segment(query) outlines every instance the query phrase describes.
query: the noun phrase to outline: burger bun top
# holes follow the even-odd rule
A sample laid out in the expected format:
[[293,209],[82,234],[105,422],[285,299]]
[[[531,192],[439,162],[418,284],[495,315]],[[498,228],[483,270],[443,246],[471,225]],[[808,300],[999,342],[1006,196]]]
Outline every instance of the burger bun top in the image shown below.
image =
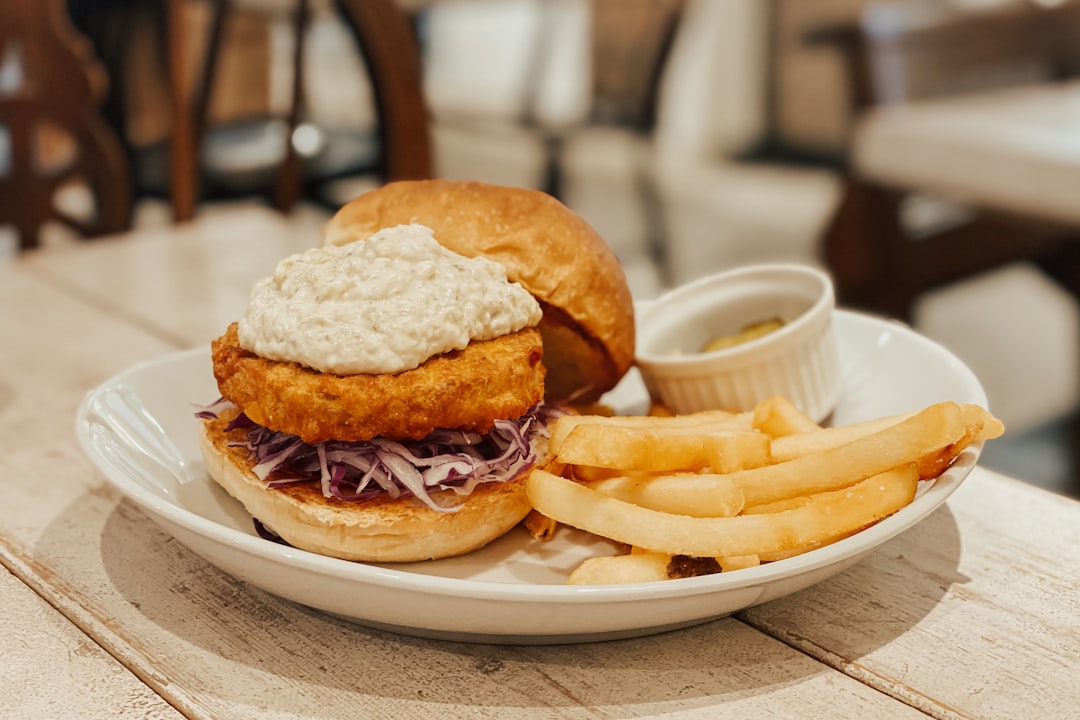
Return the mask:
[[518,282],[538,299],[544,312],[540,325],[547,371],[546,393],[547,399],[592,402],[616,384],[633,363],[635,342],[633,304],[623,269],[611,248],[585,220],[549,194],[534,190],[472,182],[439,179],[393,182],[364,194],[344,205],[328,223],[324,232],[324,245],[341,245],[366,238],[383,228],[414,222],[430,227],[440,244],[465,257],[484,256],[505,266],[509,281]]

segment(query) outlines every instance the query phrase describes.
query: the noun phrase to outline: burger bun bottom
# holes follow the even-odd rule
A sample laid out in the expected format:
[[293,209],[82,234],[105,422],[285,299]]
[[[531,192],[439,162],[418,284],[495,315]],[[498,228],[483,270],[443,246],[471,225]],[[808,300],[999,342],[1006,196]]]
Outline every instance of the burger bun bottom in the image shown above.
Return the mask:
[[240,501],[251,515],[287,543],[299,549],[351,561],[384,562],[411,562],[455,556],[476,550],[507,533],[529,513],[531,507],[525,491],[525,473],[511,481],[483,483],[464,499],[449,490],[433,494],[435,502],[461,506],[454,512],[439,512],[410,497],[395,500],[384,494],[364,502],[348,502],[324,497],[320,488],[307,484],[270,489],[251,472],[246,448],[227,446],[228,438],[214,422],[202,422],[199,434],[200,447],[209,475],[233,497]]

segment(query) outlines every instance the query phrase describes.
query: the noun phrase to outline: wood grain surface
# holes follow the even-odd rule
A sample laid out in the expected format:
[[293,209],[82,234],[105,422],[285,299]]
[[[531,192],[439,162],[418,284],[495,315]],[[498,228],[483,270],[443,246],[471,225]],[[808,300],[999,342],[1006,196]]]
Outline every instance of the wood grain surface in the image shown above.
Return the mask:
[[0,647],[4,647],[4,657],[0,664],[0,697],[4,698],[2,716],[8,720],[30,720],[70,718],[74,720],[179,720],[182,716],[158,695],[128,671],[92,640],[8,571],[0,569],[0,600],[4,608],[4,622],[0,624]]
[[1076,501],[978,468],[942,509],[880,549],[870,560],[808,591],[754,608],[739,616],[748,623],[830,665],[939,718],[1080,717],[1080,685],[1075,681],[1080,659],[1080,520]]
[[[978,468],[946,506],[857,565],[803,592],[706,625],[640,639],[548,647],[492,646],[423,640],[367,629],[276,598],[221,572],[175,541],[108,485],[74,445],[71,419],[84,392],[134,363],[205,342],[243,309],[249,285],[285,255],[315,244],[312,227],[282,223],[254,209],[243,216],[58,253],[32,255],[0,270],[0,471],[6,508],[0,515],[0,561],[19,579],[0,582],[4,602],[19,607],[14,627],[0,630],[0,637],[18,643],[42,615],[62,632],[0,658],[0,682],[19,682],[24,673],[69,674],[85,661],[98,673],[102,705],[121,717],[142,705],[139,680],[164,699],[135,717],[168,717],[169,704],[190,718],[401,717],[528,718],[734,717],[1077,718],[1080,616],[1076,598],[1080,550],[1080,504]],[[79,686],[58,684],[53,701],[75,713],[89,697]],[[77,653],[97,645],[113,656],[86,661]],[[27,587],[55,609],[34,600]]]

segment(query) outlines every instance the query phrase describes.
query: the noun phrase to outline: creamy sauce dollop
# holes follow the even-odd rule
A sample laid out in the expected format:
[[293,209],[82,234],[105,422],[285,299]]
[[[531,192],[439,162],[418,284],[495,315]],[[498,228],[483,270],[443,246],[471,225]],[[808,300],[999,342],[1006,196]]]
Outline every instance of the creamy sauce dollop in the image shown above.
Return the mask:
[[504,266],[483,257],[466,258],[439,245],[430,227],[414,224],[383,229],[367,239],[340,246],[317,247],[281,261],[273,275],[255,284],[247,310],[239,322],[240,346],[267,359],[296,362],[319,371],[341,375],[395,373],[415,368],[434,355],[465,348],[470,341],[492,339],[538,324],[542,313],[536,299],[517,283],[509,283]]

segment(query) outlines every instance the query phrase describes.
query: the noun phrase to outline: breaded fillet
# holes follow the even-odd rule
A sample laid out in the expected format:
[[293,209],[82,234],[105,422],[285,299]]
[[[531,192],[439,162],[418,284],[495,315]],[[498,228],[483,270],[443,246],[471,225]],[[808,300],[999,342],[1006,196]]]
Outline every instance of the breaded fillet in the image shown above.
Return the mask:
[[225,334],[212,342],[213,371],[222,396],[239,406],[252,421],[276,431],[297,435],[310,444],[332,440],[355,441],[381,436],[393,439],[419,439],[439,428],[455,428],[484,433],[492,429],[495,419],[513,419],[522,415],[543,398],[545,373],[541,337],[537,329],[529,328],[496,339],[472,343],[464,349],[436,356],[414,369],[395,374],[342,376],[322,373],[291,362],[267,360],[239,347],[236,323],[231,324]]

